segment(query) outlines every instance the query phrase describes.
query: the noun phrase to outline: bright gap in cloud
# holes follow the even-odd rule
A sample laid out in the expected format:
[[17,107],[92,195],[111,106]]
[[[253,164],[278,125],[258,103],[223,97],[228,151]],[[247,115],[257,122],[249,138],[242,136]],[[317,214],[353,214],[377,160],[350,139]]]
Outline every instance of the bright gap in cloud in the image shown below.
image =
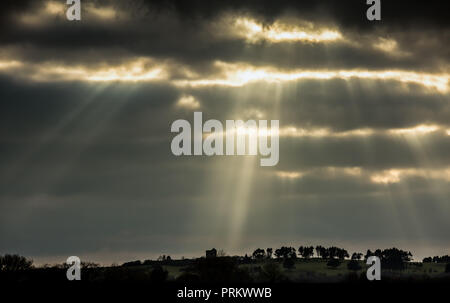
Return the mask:
[[380,173],[373,174],[371,178],[372,182],[377,183],[388,184],[401,182],[402,178],[413,177],[419,177],[429,179],[439,180],[450,181],[450,168],[434,169],[407,168],[405,169],[393,169],[385,170]]
[[429,74],[411,71],[391,70],[380,71],[356,70],[298,70],[282,71],[272,67],[255,67],[247,64],[215,62],[216,73],[206,78],[193,72],[189,67],[176,65],[177,74],[175,80],[172,79],[173,62],[159,62],[150,58],[141,57],[133,59],[119,65],[104,65],[88,67],[83,65],[71,66],[52,62],[36,63],[24,63],[14,59],[0,61],[0,69],[17,77],[21,77],[39,81],[79,80],[84,81],[127,81],[134,82],[145,81],[164,80],[178,86],[230,86],[239,87],[253,82],[264,81],[270,83],[275,83],[305,79],[341,79],[348,80],[354,78],[380,80],[393,80],[408,83],[415,83],[444,93],[448,91],[448,82],[450,78],[448,74]]
[[289,25],[278,21],[269,26],[265,27],[260,23],[253,19],[247,18],[237,18],[235,21],[233,31],[239,36],[241,36],[251,43],[255,43],[262,40],[266,40],[273,43],[287,41],[302,41],[315,43],[333,41],[342,39],[341,33],[337,30],[325,28],[314,29],[310,23],[306,24],[310,26],[306,26],[302,27],[294,25]]
[[242,128],[237,130],[237,134],[256,136],[254,135],[263,136],[274,136],[298,138],[307,137],[323,138],[330,137],[340,138],[351,137],[365,137],[373,135],[425,135],[434,132],[443,131],[448,135],[450,134],[450,130],[446,130],[442,127],[438,125],[422,125],[422,124],[410,128],[392,129],[381,129],[365,128],[342,131],[338,131],[328,128],[305,128],[293,126],[289,126],[281,127],[278,131],[274,129],[270,129],[270,130],[262,128],[255,130],[248,128]]
[[396,134],[403,134],[407,135],[412,134],[424,134],[434,132],[440,129],[440,127],[436,125],[419,125],[414,127],[408,128],[394,129],[390,130],[391,133]]
[[256,67],[246,64],[235,64],[218,61],[215,64],[221,72],[221,77],[205,79],[177,80],[175,83],[180,85],[201,86],[217,85],[228,86],[242,86],[248,83],[257,81],[276,82],[291,81],[303,79],[332,79],[336,78],[343,79],[359,78],[381,80],[394,80],[402,82],[410,82],[415,83],[444,92],[448,89],[447,84],[450,78],[448,74],[429,74],[417,72],[396,70],[375,71],[361,70],[304,70],[282,71],[272,67]]
[[404,178],[412,178],[416,177],[450,182],[450,168],[447,167],[443,168],[428,169],[424,168],[395,168],[378,171],[366,170],[360,167],[320,167],[316,168],[313,168],[301,171],[276,171],[272,174],[277,177],[283,179],[288,179],[293,180],[302,178],[308,176],[341,178],[343,176],[360,178],[365,177],[372,183],[377,184],[393,184],[401,182]]
[[275,174],[278,177],[284,179],[295,179],[300,178],[304,175],[300,172],[296,171],[276,171]]
[[200,104],[198,100],[194,97],[189,95],[190,96],[185,95],[187,96],[183,96],[177,101],[176,106],[180,108],[183,108],[191,110],[198,109],[200,106]]

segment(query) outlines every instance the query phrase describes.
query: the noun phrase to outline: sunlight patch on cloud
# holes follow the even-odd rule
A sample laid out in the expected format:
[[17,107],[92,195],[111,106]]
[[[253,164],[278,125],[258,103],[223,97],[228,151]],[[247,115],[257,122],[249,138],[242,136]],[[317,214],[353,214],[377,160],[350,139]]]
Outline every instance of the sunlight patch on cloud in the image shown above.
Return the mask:
[[67,6],[60,2],[54,1],[49,1],[47,2],[46,2],[44,10],[49,14],[56,15],[62,13],[60,12],[65,12]]
[[447,84],[450,78],[448,74],[429,74],[417,72],[396,70],[379,71],[357,70],[304,70],[280,71],[273,67],[255,67],[247,64],[239,63],[229,63],[218,61],[214,65],[221,71],[220,75],[213,78],[182,80],[174,82],[179,85],[202,86],[211,86],[215,85],[239,87],[252,82],[265,81],[270,83],[306,79],[335,79],[335,78],[348,80],[354,78],[381,80],[394,80],[407,83],[415,83],[444,92],[448,90]]
[[363,172],[362,168],[360,167],[338,167],[330,166],[332,167],[328,167],[325,169],[327,174],[330,175],[336,175],[334,176],[340,175],[357,176],[361,176]]
[[399,49],[397,41],[396,41],[392,39],[380,37],[373,45],[374,48],[384,52],[388,55],[396,57],[402,57],[410,55],[410,53],[403,51]]
[[30,79],[38,82],[53,81],[66,81],[75,80],[99,82],[118,81],[127,81],[131,82],[144,81],[152,81],[166,79],[168,78],[167,67],[164,63],[159,63],[147,58],[138,58],[121,64],[113,65],[100,64],[97,66],[83,66],[79,65],[75,66],[64,65],[53,62],[49,62],[33,64],[32,63],[26,64],[14,60],[8,61],[0,61],[0,70],[3,70],[15,76]]
[[246,40],[252,43],[255,43],[262,40],[266,40],[273,43],[287,41],[302,41],[316,43],[320,42],[333,41],[342,39],[341,33],[335,30],[324,28],[318,29],[314,29],[311,23],[305,23],[305,26],[301,27],[294,25],[290,25],[277,21],[271,25],[266,27],[262,24],[253,19],[245,18],[236,18],[234,26],[234,30],[239,36],[243,36]]
[[371,176],[371,180],[373,183],[384,184],[388,184],[399,183],[402,179],[406,178],[417,177],[436,180],[450,181],[450,168],[436,169],[425,169],[407,168],[405,169],[393,169],[385,170],[381,172],[372,174]]
[[106,20],[115,19],[118,15],[116,11],[113,7],[98,7],[92,4],[87,6],[87,9],[88,13],[92,14],[94,17]]
[[[53,22],[55,18],[59,18],[64,21],[66,21],[66,12],[68,7],[65,3],[65,1],[51,1],[53,0],[45,2],[34,10],[25,12],[19,15],[17,19],[20,23],[30,26],[38,26],[43,25],[49,22]],[[126,17],[125,11],[117,11],[113,6],[100,6],[93,3],[82,3],[83,16],[83,20],[86,16],[88,19],[105,21],[114,20],[120,17]]]
[[438,131],[441,128],[437,125],[420,125],[413,127],[410,128],[394,129],[388,131],[393,134],[406,135],[412,135],[425,134]]
[[277,177],[283,179],[290,179],[292,180],[301,178],[306,176],[325,177],[329,177],[338,178],[343,176],[356,177],[361,177],[365,171],[360,167],[341,167],[330,166],[326,167],[311,168],[306,170],[300,171],[275,171],[274,174]]
[[381,173],[375,174],[371,176],[371,178],[372,182],[376,183],[387,184],[396,183],[400,182],[400,172],[399,170],[391,169],[393,170],[388,170]]
[[[440,132],[447,135],[450,135],[450,130],[447,130],[440,126],[436,125],[419,125],[410,128],[388,129],[381,129],[367,128],[353,129],[344,131],[334,130],[330,128],[309,128],[293,126],[292,125],[279,128],[278,130],[261,128],[257,129],[247,128],[241,128],[220,132],[216,132],[212,135],[226,136],[227,133],[252,136],[265,137],[278,136],[281,138],[334,138],[367,137],[377,135],[381,136],[386,135],[390,136],[395,135],[418,136],[425,135],[435,132]],[[191,100],[185,99],[182,103],[191,104]],[[238,118],[244,121],[249,119],[258,120],[253,117],[248,117],[248,119]],[[195,109],[187,105],[184,107],[191,109]],[[177,106],[182,107],[179,103],[181,102],[178,101]]]
[[[222,131],[215,131],[212,133],[204,133],[203,136],[204,138],[209,137],[227,138],[230,135],[233,139],[236,135],[239,136],[243,136],[252,139],[261,137],[272,138],[280,136],[280,131],[276,128],[272,128],[269,124],[268,128],[261,127],[245,126],[241,126],[235,127],[228,129],[228,128]],[[245,118],[243,121],[245,122]]]
[[[261,111],[260,109],[254,108],[248,108],[238,113],[238,115],[236,119],[246,120],[251,119],[262,119],[266,116],[265,112]],[[238,116],[241,115],[242,115],[242,117]]]
[[12,60],[13,61],[0,61],[0,70],[5,69],[5,70],[18,67],[22,65],[22,63],[21,62]]
[[296,171],[276,171],[275,174],[278,177],[284,179],[297,179],[302,177],[304,175],[300,172]]
[[133,81],[131,82],[140,81],[148,81],[162,79],[167,78],[163,75],[165,74],[164,68],[155,66],[150,68],[144,68],[143,63],[138,61],[125,66],[119,66],[97,71],[88,71],[86,76],[86,80],[95,81]]
[[289,126],[280,129],[280,136],[285,137],[337,137],[360,136],[368,136],[376,133],[375,130],[369,129],[356,129],[347,131],[337,132],[327,128],[310,128],[312,129],[304,128],[300,128],[293,126]]
[[54,62],[34,63],[27,63],[19,62],[10,56],[1,62],[0,68],[18,77],[30,78],[37,81],[45,81],[50,80],[54,81],[67,80],[96,81],[142,81],[165,80],[174,85],[183,87],[188,86],[192,87],[203,86],[225,86],[240,87],[250,83],[259,82],[276,83],[306,79],[326,80],[333,79],[340,79],[349,80],[355,78],[363,79],[384,80],[388,81],[392,80],[407,83],[415,83],[444,93],[448,91],[449,74],[431,74],[409,71],[393,70],[379,71],[357,70],[280,70],[275,67],[257,67],[242,63],[229,63],[218,61],[214,62],[215,71],[208,77],[197,73],[188,66],[184,66],[170,61],[161,61],[146,57],[140,57],[134,58],[120,64],[110,65],[101,63],[89,66],[83,65],[71,65]]
[[188,109],[192,110],[197,109],[201,106],[200,105],[199,101],[194,98],[196,97],[190,96],[182,96],[178,101],[176,104],[177,107],[182,108]]
[[54,1],[46,1],[43,6],[41,6],[34,11],[22,13],[18,18],[18,21],[25,25],[36,26],[41,25],[47,22],[56,16],[60,16],[61,18],[65,18],[66,5],[62,2]]
[[296,138],[307,137],[356,137],[360,136],[383,135],[410,135],[417,136],[437,132],[443,132],[450,136],[450,130],[445,130],[442,126],[436,125],[425,125],[421,124],[416,126],[408,128],[386,129],[379,129],[367,128],[355,129],[344,131],[337,131],[327,128],[305,128],[293,126],[288,126],[280,128],[279,132],[281,137],[292,137]]
[[450,168],[446,167],[441,169],[439,168],[430,169],[422,168],[396,168],[377,171],[367,170],[357,166],[355,167],[345,167],[329,166],[327,167],[318,167],[300,171],[277,171],[273,173],[276,177],[284,179],[289,179],[293,180],[305,177],[338,179],[344,177],[357,178],[361,180],[367,180],[371,183],[384,185],[400,183],[407,178],[420,178],[450,182]]

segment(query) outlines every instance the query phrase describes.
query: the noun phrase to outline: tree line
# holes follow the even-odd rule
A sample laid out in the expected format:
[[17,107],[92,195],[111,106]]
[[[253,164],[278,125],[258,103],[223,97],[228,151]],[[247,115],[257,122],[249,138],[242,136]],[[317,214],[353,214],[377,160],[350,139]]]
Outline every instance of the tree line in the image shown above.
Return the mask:
[[[283,260],[283,267],[290,268],[294,267],[295,262],[294,260],[300,257],[304,259],[308,259],[314,256],[314,252],[317,258],[328,260],[327,266],[332,267],[338,267],[343,260],[351,258],[348,267],[351,270],[359,270],[361,267],[359,262],[362,258],[366,259],[370,256],[376,256],[380,258],[384,268],[389,269],[404,269],[405,263],[412,260],[412,256],[411,252],[395,248],[385,249],[384,250],[378,249],[374,251],[368,250],[365,255],[359,252],[355,252],[350,256],[347,250],[336,246],[326,247],[319,245],[315,247],[311,246],[300,246],[297,250],[293,247],[288,247],[284,246],[275,250],[274,254],[275,258]],[[271,259],[273,250],[272,248],[267,248],[266,250],[259,248],[253,252],[252,257],[256,260]]]
[[[332,246],[327,248],[319,245],[315,247],[311,246],[300,246],[297,250],[293,247],[283,247],[276,249],[274,253],[272,248],[268,248],[265,250],[261,248],[258,248],[253,252],[252,257],[257,260],[260,260],[266,258],[271,259],[273,254],[277,259],[286,258],[295,258],[300,257],[306,259],[314,257],[314,254],[317,258],[328,259],[335,259],[335,258],[343,260],[349,258],[353,260],[361,260],[364,254],[357,252],[354,253],[350,256],[347,250],[338,247]],[[376,250],[373,254],[369,249],[364,257],[366,258],[371,255],[381,255],[381,250]]]
[[[370,256],[378,256],[382,262],[384,268],[399,269],[403,269],[405,264],[413,259],[411,252],[395,248],[385,249],[384,250],[378,249],[374,251],[367,250],[366,254],[355,252],[350,255],[347,250],[335,246],[327,247],[319,245],[315,247],[311,246],[301,246],[297,249],[293,247],[285,246],[276,249],[270,248],[265,249],[259,248],[255,249],[251,255],[239,256],[232,257],[241,260],[241,263],[256,262],[268,259],[276,259],[284,262],[285,267],[289,267],[294,264],[296,259],[302,258],[306,260],[314,257],[328,261],[329,266],[339,265],[341,260],[350,259],[351,266],[358,268],[358,261],[366,259]],[[6,254],[0,257],[0,272],[17,271],[22,271],[34,268],[32,260],[19,255]],[[125,262],[122,266],[154,265],[156,263],[176,263],[176,264],[190,261],[190,259],[173,260],[170,256],[163,255],[156,260],[134,261]],[[423,263],[450,263],[450,255],[423,258]],[[99,265],[91,262],[82,262],[82,268],[92,268],[99,267]],[[48,265],[42,267],[66,268],[67,264],[57,264],[52,266]],[[223,252],[217,256],[222,258],[225,254]]]
[[440,256],[428,257],[424,258],[422,262],[425,263],[450,263],[450,257],[449,255],[445,255],[445,256],[438,257]]

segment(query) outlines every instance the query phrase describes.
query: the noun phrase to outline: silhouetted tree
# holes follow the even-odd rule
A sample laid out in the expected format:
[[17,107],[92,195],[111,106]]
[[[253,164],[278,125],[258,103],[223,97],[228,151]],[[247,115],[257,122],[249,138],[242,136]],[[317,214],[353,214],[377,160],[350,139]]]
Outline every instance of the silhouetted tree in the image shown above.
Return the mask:
[[450,256],[448,255],[446,255],[441,257],[437,256],[424,258],[423,261],[425,263],[429,263],[433,262],[434,263],[449,263],[450,261]]
[[319,254],[321,258],[326,259],[330,257],[330,254],[329,249],[325,248],[326,247],[319,246],[320,253]]
[[298,250],[300,255],[304,258],[306,259],[311,257],[314,253],[314,247],[310,246],[311,247],[306,247],[300,246]]
[[382,252],[381,260],[382,264],[385,268],[392,269],[404,269],[405,265],[405,263],[410,261],[412,256],[411,252],[407,252],[396,248],[391,248],[393,249],[387,249]]
[[324,259],[330,258],[331,259],[338,258],[342,260],[349,257],[349,256],[348,252],[344,249],[333,246],[328,248],[325,248],[320,246],[315,248],[319,250],[319,255]]
[[352,254],[351,259],[354,260],[361,260],[361,259],[363,255],[362,253],[356,253],[356,252]]
[[29,260],[22,256],[17,255],[17,254],[13,255],[7,254],[3,256],[0,256],[0,271],[20,271],[29,269],[32,267],[33,261]]
[[259,248],[257,249],[253,252],[252,257],[257,260],[259,260],[264,259],[265,255],[265,253],[264,249]]
[[367,258],[374,255],[374,253],[369,249],[368,249],[364,257],[365,260],[369,259]]
[[251,257],[249,257],[246,253],[245,256],[244,256],[242,261],[243,261],[244,264],[250,264],[251,262]]
[[322,251],[323,247],[319,245],[317,247],[316,245],[315,251],[316,249],[316,254],[320,259]]
[[377,249],[376,251],[375,249],[374,255],[380,258],[381,259],[383,255],[383,253],[381,249]]
[[401,270],[405,268],[405,263],[410,261],[412,256],[411,252],[407,252],[396,248],[392,248],[383,250],[379,249],[375,250],[376,251],[372,253],[369,249],[367,252],[365,259],[366,259],[370,256],[377,256],[381,261],[382,267],[386,269]]
[[334,258],[338,255],[337,254],[338,248],[333,246],[328,248],[329,258],[333,259]]
[[81,262],[81,264],[80,265],[82,269],[96,268],[100,266],[99,265],[98,263],[90,262]]
[[280,248],[275,250],[275,256],[278,258],[296,258],[296,249],[292,247],[284,247],[284,246]]
[[271,259],[273,251],[273,249],[271,248],[267,248],[266,250],[266,254],[268,259]]
[[336,256],[340,259],[342,260],[349,257],[349,256],[348,252],[344,249],[340,248],[337,248]]

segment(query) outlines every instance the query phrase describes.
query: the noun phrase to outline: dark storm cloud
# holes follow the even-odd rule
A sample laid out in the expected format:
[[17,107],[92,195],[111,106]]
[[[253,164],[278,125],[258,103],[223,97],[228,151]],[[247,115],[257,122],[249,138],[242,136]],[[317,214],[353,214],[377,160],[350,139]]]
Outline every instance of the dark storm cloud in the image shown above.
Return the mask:
[[0,20],[1,28],[0,33],[3,33],[7,27],[6,25],[7,23],[12,21],[11,18],[16,14],[24,11],[25,10],[30,9],[32,3],[34,2],[38,2],[39,1],[23,0],[4,0],[6,1],[2,1],[1,5],[0,14]]
[[[310,69],[352,69],[356,68],[373,69],[394,69],[433,71],[438,71],[445,66],[444,62],[449,58],[448,50],[439,48],[441,41],[448,40],[449,35],[436,35],[431,39],[427,33],[410,33],[414,38],[413,42],[409,44],[410,37],[391,37],[398,38],[400,42],[399,47],[408,51],[411,55],[397,57],[372,47],[372,43],[378,42],[376,37],[370,37],[366,44],[356,47],[344,42],[319,43],[315,44],[303,43],[282,42],[274,44],[262,42],[249,45],[244,39],[224,40],[215,40],[214,36],[202,35],[186,32],[181,29],[169,35],[176,37],[173,42],[164,38],[160,32],[156,33],[147,32],[137,36],[118,30],[114,35],[122,35],[119,45],[114,41],[84,41],[78,44],[64,28],[55,28],[56,32],[45,30],[52,38],[41,45],[41,40],[35,41],[29,41],[26,37],[22,43],[33,43],[26,48],[22,48],[14,42],[5,43],[7,54],[14,53],[14,58],[26,62],[44,62],[53,60],[67,64],[81,64],[94,66],[101,62],[112,64],[118,64],[138,56],[147,56],[163,60],[173,60],[197,72],[206,73],[213,71],[211,64],[217,60],[229,62],[242,62],[258,66],[273,66],[286,71],[297,68]],[[87,29],[96,35],[105,36],[99,29]],[[148,39],[146,43],[138,44],[134,42],[141,39]],[[80,39],[84,40],[85,34],[81,33]],[[85,47],[95,47],[89,51]],[[36,33],[31,33],[34,38]],[[157,27],[166,27],[162,25]]]
[[[246,1],[233,0],[229,1],[209,1],[205,3],[201,0],[196,0],[187,2],[174,0],[148,0],[150,1],[142,1],[152,7],[169,10],[174,9],[182,18],[213,18],[218,14],[225,10],[240,10],[252,12],[259,14],[270,20],[272,20],[288,10],[294,11],[301,16],[310,19],[323,20],[332,20],[343,26],[355,28],[354,27],[371,30],[372,25],[361,12],[365,12],[368,7],[364,1],[355,0],[347,1],[335,1],[331,0],[319,1],[297,1],[293,0],[265,1],[254,0]],[[383,21],[388,26],[406,27],[411,26],[449,27],[450,23],[441,1],[427,1],[427,5],[423,5],[423,3],[404,0],[398,1],[387,1],[383,2]]]
[[[382,1],[382,22],[367,22],[365,1],[162,1],[82,1],[83,17],[81,22],[68,22],[63,15],[45,15],[24,23],[23,16],[40,16],[44,1],[2,1],[0,20],[0,64],[14,60],[20,63],[17,68],[0,68],[0,253],[15,252],[36,256],[49,256],[99,253],[99,262],[115,251],[144,252],[153,257],[163,253],[201,252],[208,247],[222,247],[235,217],[234,198],[244,173],[241,157],[174,157],[170,150],[170,124],[177,119],[193,120],[192,108],[176,106],[182,96],[194,96],[205,119],[256,119],[259,112],[265,120],[280,119],[280,127],[295,127],[312,131],[310,135],[280,137],[280,163],[270,169],[252,165],[253,176],[248,182],[249,199],[237,207],[248,208],[241,232],[243,249],[250,245],[280,246],[280,241],[312,241],[341,245],[333,241],[346,241],[356,249],[368,242],[389,246],[407,243],[413,250],[426,240],[430,242],[430,253],[448,253],[448,191],[450,159],[450,107],[448,89],[437,90],[432,81],[401,82],[401,78],[377,80],[357,76],[344,79],[305,79],[292,81],[244,83],[241,87],[218,85],[192,86],[177,85],[173,80],[185,80],[185,68],[198,73],[189,80],[219,78],[225,73],[212,63],[217,60],[259,67],[273,67],[276,71],[287,72],[298,68],[314,70],[359,68],[374,71],[399,69],[414,72],[440,73],[448,71],[449,49],[446,44],[450,37],[448,13],[439,2]],[[219,20],[226,15],[233,17],[250,17],[269,26],[281,18],[302,19],[340,31],[345,39],[317,43],[253,41],[226,32],[227,27]],[[151,58],[168,69],[168,77],[149,81],[93,81],[83,77],[90,72],[126,64],[140,56]],[[438,129],[424,133],[394,134],[392,130],[419,126],[432,125]],[[100,18],[90,11],[90,4],[97,8],[113,7],[118,15],[112,18]],[[67,71],[84,67],[73,79],[60,74],[44,76],[53,66]],[[397,41],[394,50],[382,50],[376,43]],[[398,179],[383,181],[383,174],[399,172]],[[369,134],[343,134],[349,131],[369,129]],[[315,136],[314,129],[327,129],[328,134]]]
[[[96,19],[87,13],[87,20],[74,24],[65,20],[64,16],[50,17],[37,26],[22,24],[16,9],[10,14],[16,14],[14,25],[3,29],[0,39],[3,48],[14,54],[15,58],[28,62],[52,60],[58,62],[92,64],[101,61],[112,63],[136,56],[148,56],[160,59],[171,59],[187,65],[194,70],[207,72],[211,63],[216,60],[231,62],[245,62],[257,65],[271,65],[280,68],[359,68],[382,69],[390,68],[432,70],[443,68],[450,55],[448,49],[439,47],[441,43],[448,40],[450,33],[447,19],[438,14],[430,18],[428,9],[419,9],[415,4],[401,5],[382,4],[387,14],[379,24],[368,22],[365,17],[366,6],[363,1],[347,2],[319,2],[314,4],[294,1],[276,2],[238,2],[232,3],[214,2],[206,4],[202,2],[185,4],[169,1],[151,1],[145,4],[137,2],[128,5],[120,2],[112,2],[112,6],[126,17],[109,20]],[[287,11],[296,18],[303,18],[324,25],[331,24],[343,32],[344,37],[359,44],[352,44],[342,41],[327,43],[271,43],[262,41],[250,44],[241,37],[221,36],[228,26],[217,27],[217,20],[225,13],[252,17],[268,24]],[[379,37],[397,40],[399,51],[408,52],[409,56],[394,56],[373,47]],[[94,2],[97,7],[111,6],[110,2]],[[34,4],[29,10],[38,10],[39,4]],[[437,4],[430,3],[430,12]],[[389,18],[390,13],[397,18]]]
[[[159,14],[169,11],[175,11],[180,18],[199,21],[216,17],[225,11],[240,11],[252,13],[264,16],[267,20],[272,20],[287,11],[293,11],[306,19],[327,20],[333,20],[343,26],[356,27],[369,30],[373,28],[373,23],[369,22],[361,12],[365,12],[368,7],[364,1],[353,0],[342,2],[330,0],[314,1],[300,1],[290,0],[268,1],[253,0],[241,1],[237,0],[223,1],[216,0],[212,1],[194,0],[190,1],[168,0],[158,0],[116,1],[95,0],[83,2],[92,3],[99,7],[112,4],[116,8],[136,10]],[[401,28],[412,26],[423,27],[448,27],[450,23],[446,12],[443,8],[442,1],[429,0],[426,5],[417,1],[399,0],[397,1],[387,1],[383,4],[383,22],[388,26],[397,26]],[[33,1],[21,0],[4,0],[1,12],[3,17],[10,16],[25,9],[32,9],[41,4],[44,0]]]

